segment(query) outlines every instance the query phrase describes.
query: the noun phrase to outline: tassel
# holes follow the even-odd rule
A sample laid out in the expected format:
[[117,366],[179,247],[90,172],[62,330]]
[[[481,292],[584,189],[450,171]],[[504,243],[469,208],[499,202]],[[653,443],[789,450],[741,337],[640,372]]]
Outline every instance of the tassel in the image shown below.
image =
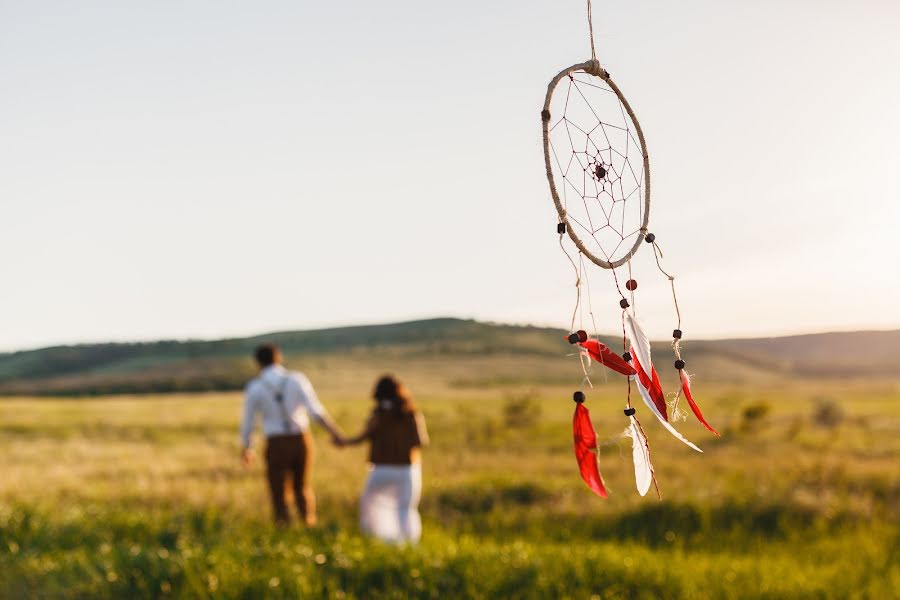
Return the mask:
[[623,375],[630,376],[635,374],[635,369],[627,363],[617,354],[612,351],[604,344],[595,339],[591,339],[584,342],[580,342],[579,345],[586,350],[589,356],[594,360],[602,364],[610,369]]
[[687,372],[683,368],[679,370],[682,383],[682,391],[692,411],[701,424],[708,430],[718,436],[720,435],[705,419],[699,407],[693,399],[690,384],[690,378]]
[[[646,387],[641,383],[637,376],[632,376],[632,380],[636,381],[638,389],[643,400],[660,422],[671,434],[697,452],[703,452],[700,448],[688,440],[673,427],[658,410],[655,403]],[[640,373],[640,368],[637,372]]]
[[637,320],[630,311],[625,310],[625,322],[627,335],[631,343],[632,352],[644,368],[646,373],[652,373],[653,367],[651,356],[651,349],[650,342],[648,337],[640,326]]
[[588,486],[594,493],[603,498],[608,497],[598,466],[598,458],[595,452],[597,445],[596,433],[591,422],[588,409],[581,402],[577,402],[573,419],[574,447],[576,457],[582,478]]
[[632,438],[633,446],[633,458],[635,475],[635,479],[637,490],[641,496],[645,496],[648,491],[653,480],[653,469],[650,459],[647,440],[640,430],[638,425],[634,416],[629,416],[630,423],[624,434]]
[[648,376],[637,356],[636,352],[632,358],[634,362],[636,371],[640,382],[650,393],[650,395],[660,414],[668,421],[668,408],[658,375],[654,367],[652,370],[652,376]]

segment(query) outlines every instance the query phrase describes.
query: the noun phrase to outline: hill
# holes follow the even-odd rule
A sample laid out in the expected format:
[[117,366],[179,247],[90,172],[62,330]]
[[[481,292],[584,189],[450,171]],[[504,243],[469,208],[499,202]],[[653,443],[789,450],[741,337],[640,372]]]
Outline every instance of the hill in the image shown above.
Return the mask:
[[[162,341],[143,343],[111,343],[53,347],[0,354],[0,394],[84,395],[181,391],[238,390],[254,371],[249,356],[261,341],[274,341],[283,348],[290,364],[317,364],[324,370],[350,364],[391,369],[398,366],[429,370],[442,375],[453,386],[572,381],[572,363],[561,359],[573,351],[563,339],[564,330],[441,318],[400,323],[274,333],[252,337],[207,341]],[[855,377],[900,375],[900,331],[831,333],[771,338],[685,342],[691,367],[702,371],[706,378],[720,380],[783,377]],[[621,342],[606,337],[605,341],[617,349]],[[654,347],[664,353],[668,344],[662,341]]]

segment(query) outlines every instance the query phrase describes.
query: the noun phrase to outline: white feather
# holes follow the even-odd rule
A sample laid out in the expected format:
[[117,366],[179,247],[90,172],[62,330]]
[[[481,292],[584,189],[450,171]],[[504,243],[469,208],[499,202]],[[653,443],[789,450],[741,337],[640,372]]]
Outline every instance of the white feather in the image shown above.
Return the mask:
[[671,434],[691,448],[699,452],[703,452],[700,448],[688,440],[673,427],[658,410],[651,397],[649,392],[640,382],[636,375],[630,378],[635,382],[643,400],[659,421]]
[[653,476],[653,470],[650,459],[646,438],[641,432],[633,416],[629,416],[630,424],[629,429],[625,432],[632,438],[633,446],[633,458],[635,474],[635,479],[637,490],[641,496],[646,495],[652,482]]
[[644,372],[652,379],[652,374],[653,366],[652,362],[650,341],[648,337],[641,327],[636,318],[630,311],[625,310],[625,322],[627,335],[631,343],[632,352],[634,352],[638,359]]

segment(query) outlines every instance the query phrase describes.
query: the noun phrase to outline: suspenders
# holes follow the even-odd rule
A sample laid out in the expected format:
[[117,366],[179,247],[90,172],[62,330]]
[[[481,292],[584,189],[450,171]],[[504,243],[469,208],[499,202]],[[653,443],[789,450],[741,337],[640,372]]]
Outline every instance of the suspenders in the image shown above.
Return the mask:
[[281,384],[278,389],[274,391],[260,376],[260,380],[263,384],[270,392],[274,392],[274,400],[279,407],[282,415],[284,434],[291,434],[291,420],[284,403],[284,393],[290,377],[291,376],[287,375],[282,378]]

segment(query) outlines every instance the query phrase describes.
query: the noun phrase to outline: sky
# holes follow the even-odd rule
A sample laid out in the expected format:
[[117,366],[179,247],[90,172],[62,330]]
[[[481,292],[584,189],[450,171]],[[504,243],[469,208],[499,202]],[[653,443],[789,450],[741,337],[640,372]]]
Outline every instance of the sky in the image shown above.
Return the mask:
[[[444,316],[568,327],[575,296],[573,270],[557,245],[556,219],[544,173],[539,114],[547,82],[561,68],[590,58],[584,2],[572,0],[317,2],[288,1],[74,2],[0,0],[0,351],[90,341],[201,338]],[[900,327],[899,225],[900,221],[900,79],[894,76],[900,51],[900,3],[890,1],[712,0],[595,2],[593,18],[598,57],[627,95],[645,130],[653,175],[651,225],[676,281],[686,339]],[[653,337],[667,337],[675,323],[671,296],[646,247],[634,259],[639,314]],[[615,331],[620,314],[609,272],[591,271],[591,305],[600,331]]]

